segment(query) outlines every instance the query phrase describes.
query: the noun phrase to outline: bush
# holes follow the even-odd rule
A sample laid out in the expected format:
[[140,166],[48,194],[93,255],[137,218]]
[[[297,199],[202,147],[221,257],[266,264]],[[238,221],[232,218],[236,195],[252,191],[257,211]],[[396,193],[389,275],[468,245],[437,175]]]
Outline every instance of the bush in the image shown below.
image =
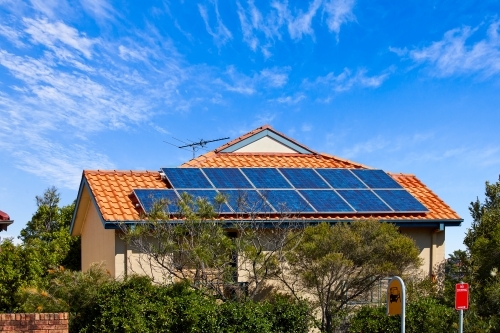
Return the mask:
[[[434,333],[451,332],[457,329],[458,315],[454,309],[441,304],[436,300],[429,297],[420,299],[408,304],[406,310],[406,333],[421,333],[419,332]],[[365,306],[358,311],[351,321],[349,332],[356,333],[366,332],[375,333],[396,333],[400,331],[400,325],[401,321],[400,316],[387,316],[385,306],[375,307]]]

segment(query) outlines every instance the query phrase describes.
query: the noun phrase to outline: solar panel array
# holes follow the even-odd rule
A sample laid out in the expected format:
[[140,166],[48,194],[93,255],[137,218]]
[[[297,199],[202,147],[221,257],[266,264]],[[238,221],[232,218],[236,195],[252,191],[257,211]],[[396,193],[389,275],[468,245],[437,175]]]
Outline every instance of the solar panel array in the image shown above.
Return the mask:
[[[163,168],[161,172],[174,189],[135,189],[134,193],[145,211],[150,212],[155,202],[161,199],[167,200],[169,212],[175,212],[180,195],[185,192],[195,198],[206,198],[221,213],[299,213],[303,214],[330,213],[418,213],[428,212],[427,208],[416,199],[384,171],[365,169],[324,169],[302,168]],[[220,193],[228,199],[221,205],[215,205],[215,198]]]

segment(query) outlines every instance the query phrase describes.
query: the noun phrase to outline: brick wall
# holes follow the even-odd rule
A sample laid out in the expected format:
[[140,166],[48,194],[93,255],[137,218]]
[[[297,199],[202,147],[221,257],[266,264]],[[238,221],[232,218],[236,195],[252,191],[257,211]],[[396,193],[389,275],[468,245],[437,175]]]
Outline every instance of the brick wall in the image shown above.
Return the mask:
[[37,313],[23,314],[18,313],[14,314],[0,314],[0,332],[17,333],[68,333],[68,313]]

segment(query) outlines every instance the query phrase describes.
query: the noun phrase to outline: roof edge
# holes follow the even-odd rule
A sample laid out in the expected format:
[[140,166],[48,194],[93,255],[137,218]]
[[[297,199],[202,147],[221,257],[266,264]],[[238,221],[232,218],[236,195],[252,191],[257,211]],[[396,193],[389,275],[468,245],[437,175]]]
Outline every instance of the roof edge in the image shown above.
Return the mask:
[[94,206],[98,214],[100,220],[104,228],[106,229],[106,225],[107,221],[103,218],[102,213],[94,197],[93,192],[89,185],[87,180],[85,177],[85,170],[84,170],[81,181],[79,191],[77,196],[75,209],[73,215],[69,231],[71,236],[81,236],[81,233],[73,235],[77,215],[79,211],[81,200],[82,202],[82,196],[85,190],[87,190],[90,198],[90,201]]
[[[272,138],[283,144],[288,146],[293,145],[290,148],[304,154],[319,154],[313,150],[291,138],[282,133],[277,131],[273,128],[270,125],[266,124],[243,135],[215,149],[212,151],[216,153],[223,152],[231,152],[244,146],[263,137],[268,135]],[[237,146],[232,149],[228,149],[234,146]]]

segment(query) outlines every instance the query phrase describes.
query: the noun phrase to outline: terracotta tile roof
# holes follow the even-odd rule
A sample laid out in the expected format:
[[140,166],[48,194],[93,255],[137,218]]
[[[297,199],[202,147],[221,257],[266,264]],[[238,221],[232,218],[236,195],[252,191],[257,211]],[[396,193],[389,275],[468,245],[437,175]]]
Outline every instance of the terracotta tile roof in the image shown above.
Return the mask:
[[457,213],[453,210],[432,191],[419,180],[415,175],[407,174],[401,174],[390,173],[391,176],[402,186],[429,209],[429,211],[425,216],[426,219],[460,219]]
[[343,159],[327,154],[271,153],[218,153],[214,151],[200,156],[181,165],[181,167],[272,167],[310,168],[370,168],[362,164]]
[[[90,187],[104,220],[109,221],[135,221],[140,220],[140,211],[134,204],[131,194],[134,188],[167,188],[166,183],[162,181],[158,172],[146,171],[84,171],[83,175]],[[416,220],[457,220],[461,218],[434,193],[413,175],[397,174],[390,174],[393,178],[413,195],[429,209],[429,213],[413,214],[352,215],[346,214],[324,215],[316,214],[312,215],[308,214],[307,218],[312,220],[333,219],[353,219],[374,218],[385,220],[409,221]],[[228,221],[235,217],[224,216]],[[279,215],[270,218],[279,219]]]
[[159,172],[147,171],[86,171],[83,172],[83,176],[87,181],[104,220],[109,221],[115,221],[140,220],[139,210],[135,206],[131,198],[132,190],[136,188],[167,188],[166,184],[161,179]]

